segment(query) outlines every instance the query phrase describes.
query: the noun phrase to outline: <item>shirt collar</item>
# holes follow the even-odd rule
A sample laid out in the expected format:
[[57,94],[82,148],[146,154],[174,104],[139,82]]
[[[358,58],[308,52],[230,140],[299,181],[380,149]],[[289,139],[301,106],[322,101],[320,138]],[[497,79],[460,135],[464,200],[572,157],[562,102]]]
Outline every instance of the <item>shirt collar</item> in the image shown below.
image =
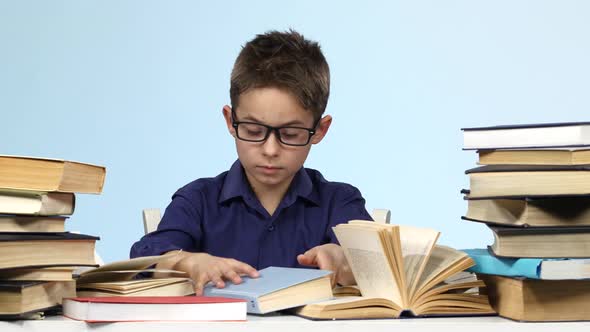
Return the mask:
[[[255,196],[248,182],[242,166],[238,159],[232,165],[225,178],[218,202],[223,203],[229,200],[237,197],[248,198],[254,198]],[[310,202],[319,205],[319,195],[313,187],[313,183],[306,170],[302,167],[295,175],[293,180],[283,200],[286,206],[291,205],[298,196]]]

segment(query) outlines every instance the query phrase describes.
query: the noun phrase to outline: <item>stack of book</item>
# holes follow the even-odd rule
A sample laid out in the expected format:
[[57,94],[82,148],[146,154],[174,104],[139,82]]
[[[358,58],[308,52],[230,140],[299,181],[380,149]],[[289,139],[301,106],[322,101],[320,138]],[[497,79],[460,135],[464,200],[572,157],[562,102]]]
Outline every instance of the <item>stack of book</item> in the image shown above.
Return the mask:
[[44,311],[49,311],[59,307],[63,298],[76,295],[75,283],[72,277],[73,269],[78,266],[95,266],[94,252],[96,237],[65,232],[65,223],[68,217],[73,214],[75,205],[75,193],[101,194],[106,172],[104,167],[93,165],[54,159],[0,155],[0,319],[31,318],[39,317]]
[[487,249],[466,250],[477,264],[473,269],[486,283],[492,305],[503,316],[517,320],[546,321],[590,320],[590,311],[586,304],[590,302],[590,260],[584,259],[590,257],[590,123],[578,122],[472,128],[464,128],[464,150],[477,150],[480,166],[466,171],[470,179],[470,188],[462,191],[468,203],[468,210],[463,220],[485,223],[494,234],[494,243]]

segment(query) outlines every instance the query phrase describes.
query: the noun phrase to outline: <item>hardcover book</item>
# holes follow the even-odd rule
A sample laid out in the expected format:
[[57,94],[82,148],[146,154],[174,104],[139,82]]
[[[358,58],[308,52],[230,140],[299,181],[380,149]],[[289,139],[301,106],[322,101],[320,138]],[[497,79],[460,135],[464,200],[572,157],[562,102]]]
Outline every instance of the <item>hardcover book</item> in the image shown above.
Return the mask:
[[590,194],[590,165],[560,166],[534,165],[491,165],[474,168],[466,171],[470,179],[470,198],[477,198],[527,196],[550,196],[585,195]]
[[477,149],[543,148],[552,147],[577,147],[590,146],[590,122],[569,122],[567,123],[555,123],[533,124],[509,125],[486,127],[462,128],[464,137],[464,150]]
[[94,256],[95,242],[100,238],[87,235],[76,234],[67,232],[59,233],[18,233],[0,233],[0,269],[35,267],[66,266],[89,266],[96,265]]
[[85,321],[90,323],[105,322],[161,321],[245,321],[247,317],[246,312],[246,304],[245,300],[216,297],[176,296],[158,296],[154,297],[99,297],[95,298],[89,297],[81,297],[64,299],[63,308],[64,316],[72,319]]
[[528,227],[524,228],[487,226],[493,231],[494,239],[494,243],[489,247],[496,256],[509,257],[544,258],[560,258],[564,257],[575,258],[590,258],[590,227],[548,227],[538,228]]
[[512,150],[478,150],[478,155],[479,159],[478,164],[485,165],[579,165],[590,164],[590,150],[587,146],[586,148],[574,148],[554,149],[556,148],[542,149]]
[[256,278],[243,277],[243,283],[237,284],[228,283],[225,288],[216,288],[210,284],[205,287],[204,292],[205,296],[218,296],[242,299],[246,300],[248,313],[262,314],[304,305],[309,303],[331,299],[333,296],[330,278],[331,271],[299,268],[269,267],[259,271],[260,276]]
[[490,275],[478,275],[484,280],[491,304],[498,314],[504,317],[520,321],[567,321],[590,320],[590,284],[590,280],[542,280],[514,278]]
[[555,280],[578,279],[590,279],[590,259],[583,259],[561,258],[552,259],[534,258],[515,258],[499,257],[492,254],[486,249],[465,249],[464,251],[474,260],[476,264],[467,270],[479,274],[484,274],[497,275],[511,277],[520,277],[532,279]]
[[39,192],[60,192],[101,194],[106,173],[106,169],[101,166],[64,160],[32,157],[0,155],[0,188],[3,190],[21,190]]
[[30,215],[44,216],[67,215],[73,214],[75,205],[75,195],[71,193],[55,193],[34,192],[12,191],[0,191],[0,214],[7,214]]
[[468,210],[466,214],[462,219],[470,221],[483,222],[483,223],[502,226],[537,227],[567,227],[590,226],[590,196],[572,196],[566,197],[560,196],[537,198],[525,197],[521,198],[499,199],[471,199],[468,194],[466,198],[468,203]]
[[10,215],[4,215],[0,214],[0,232],[19,232],[28,233],[26,232],[39,233],[45,232],[52,233],[65,232],[65,222],[68,217],[54,216],[32,216]]
[[69,281],[34,282],[28,281],[0,281],[0,318],[9,318],[12,316],[21,316],[26,313],[40,311],[60,305],[64,297],[70,297],[75,296],[75,282],[71,280]]

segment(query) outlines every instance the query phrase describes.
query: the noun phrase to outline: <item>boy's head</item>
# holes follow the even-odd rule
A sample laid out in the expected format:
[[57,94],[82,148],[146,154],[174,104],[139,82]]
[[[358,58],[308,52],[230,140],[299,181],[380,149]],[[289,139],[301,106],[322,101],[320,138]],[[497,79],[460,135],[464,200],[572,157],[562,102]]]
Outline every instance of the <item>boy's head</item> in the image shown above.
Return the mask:
[[320,119],[326,108],[329,96],[330,86],[330,78],[329,67],[317,42],[307,40],[300,34],[291,30],[287,32],[273,31],[258,35],[252,40],[245,44],[235,62],[231,75],[230,97],[232,105],[235,109],[239,106],[241,94],[251,89],[269,87],[278,88],[290,93],[296,98],[303,108],[311,112],[315,121]]
[[238,155],[250,183],[256,193],[282,191],[287,189],[296,173],[303,165],[313,144],[319,143],[327,132],[332,119],[329,115],[321,117],[325,110],[329,94],[329,70],[328,65],[317,43],[304,39],[302,35],[291,30],[283,33],[274,31],[259,35],[244,46],[236,61],[232,72],[230,92],[232,107],[227,105],[222,109],[228,130],[235,139]]

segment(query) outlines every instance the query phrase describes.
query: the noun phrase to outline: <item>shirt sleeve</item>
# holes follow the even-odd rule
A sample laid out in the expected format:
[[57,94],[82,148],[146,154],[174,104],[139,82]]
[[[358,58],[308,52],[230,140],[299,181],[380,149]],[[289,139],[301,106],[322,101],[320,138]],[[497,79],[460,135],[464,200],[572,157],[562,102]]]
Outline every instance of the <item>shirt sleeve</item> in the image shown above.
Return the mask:
[[180,249],[191,252],[199,252],[201,249],[201,240],[202,236],[201,225],[201,214],[198,210],[195,198],[191,199],[186,195],[179,191],[172,197],[172,201],[166,209],[156,231],[150,233],[145,235],[131,247],[130,254],[131,258],[143,256],[160,255],[166,252]]
[[365,200],[358,189],[349,185],[345,189],[341,191],[341,196],[336,201],[328,229],[326,231],[327,243],[334,243],[339,244],[334,232],[333,232],[332,227],[342,223],[346,223],[351,220],[367,220],[372,221],[372,218],[365,208]]

